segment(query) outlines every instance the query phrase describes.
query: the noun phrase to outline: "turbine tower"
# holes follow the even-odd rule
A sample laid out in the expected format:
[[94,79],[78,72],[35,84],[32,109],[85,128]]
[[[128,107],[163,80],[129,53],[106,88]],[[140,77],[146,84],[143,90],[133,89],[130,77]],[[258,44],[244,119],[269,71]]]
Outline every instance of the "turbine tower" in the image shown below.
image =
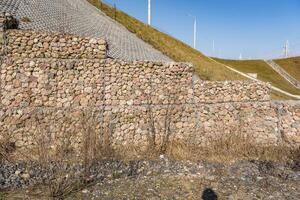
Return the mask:
[[212,48],[213,52],[213,56],[215,56],[215,40],[213,40]]
[[187,15],[193,18],[194,18],[193,33],[193,48],[196,49],[197,37],[197,18],[196,17],[191,15],[192,14],[189,14]]
[[148,25],[151,26],[151,0],[148,0]]
[[197,20],[195,16],[194,21],[194,46],[193,44],[194,48],[195,49],[196,49],[197,35]]
[[289,56],[289,41],[287,40],[284,46],[284,54],[286,58]]
[[239,60],[243,60],[242,52],[241,54],[240,52]]

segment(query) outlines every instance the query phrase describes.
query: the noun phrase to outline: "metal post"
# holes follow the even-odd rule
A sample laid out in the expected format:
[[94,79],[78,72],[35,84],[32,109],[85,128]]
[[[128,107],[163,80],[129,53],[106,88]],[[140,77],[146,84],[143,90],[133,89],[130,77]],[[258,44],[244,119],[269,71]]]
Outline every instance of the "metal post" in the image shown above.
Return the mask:
[[286,59],[288,57],[289,51],[289,41],[287,40],[285,45],[284,48],[284,52]]
[[195,16],[194,23],[194,47],[196,50],[197,33],[197,21]]
[[213,40],[213,56],[215,56],[215,40]]
[[148,25],[151,26],[151,0],[148,0]]
[[116,14],[117,16],[117,11],[116,4],[114,4],[114,17],[115,21],[117,17]]
[[196,17],[189,14],[187,15],[191,17],[194,19],[193,36],[193,48],[195,48],[196,50],[197,38],[197,18]]

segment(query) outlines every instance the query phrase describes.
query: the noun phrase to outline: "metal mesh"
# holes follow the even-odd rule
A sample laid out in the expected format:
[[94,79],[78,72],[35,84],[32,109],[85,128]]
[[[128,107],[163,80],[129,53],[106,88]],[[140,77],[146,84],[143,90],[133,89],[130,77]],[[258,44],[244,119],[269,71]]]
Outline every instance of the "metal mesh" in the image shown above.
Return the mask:
[[[109,47],[108,57],[109,56],[116,59],[129,60],[171,61],[172,60],[155,49],[150,45],[146,43],[130,32],[124,27],[107,16],[102,12],[88,3],[86,0],[5,0],[0,3],[0,12],[8,12],[14,15],[21,20],[20,25],[20,28],[25,29],[31,29],[45,31],[51,31],[75,34],[75,35],[91,37],[104,37],[108,41]],[[30,19],[30,22],[22,22],[23,17]]]

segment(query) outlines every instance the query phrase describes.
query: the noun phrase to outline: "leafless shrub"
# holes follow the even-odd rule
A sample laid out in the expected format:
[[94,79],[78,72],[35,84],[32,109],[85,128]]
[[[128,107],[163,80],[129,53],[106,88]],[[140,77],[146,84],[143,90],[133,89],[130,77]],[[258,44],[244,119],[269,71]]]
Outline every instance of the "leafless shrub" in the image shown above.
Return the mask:
[[88,176],[89,170],[89,169],[93,163],[97,158],[97,152],[101,150],[97,148],[99,148],[100,146],[99,136],[96,131],[97,122],[94,117],[93,114],[87,113],[82,113],[81,117],[80,118],[80,127],[82,134],[83,143],[82,148],[82,153],[86,176]]
[[[78,124],[78,127],[74,128],[75,126],[73,121],[70,117],[65,117],[64,122],[65,126],[62,130],[61,137],[62,135],[62,141],[57,149],[55,156],[55,161],[57,168],[53,172],[53,178],[47,184],[50,196],[56,199],[63,199],[67,195],[74,191],[78,190],[91,181],[90,178],[90,169],[95,162],[102,158],[103,153],[100,151],[104,148],[100,145],[99,134],[97,131],[97,127],[99,124],[94,113],[90,111],[82,111],[76,120]],[[76,139],[76,137],[80,137],[82,141],[80,149],[75,149],[72,145]],[[80,163],[82,161],[83,170],[75,171],[75,169],[68,169],[68,167],[73,166]],[[80,157],[76,156],[79,152]]]
[[171,125],[172,115],[170,103],[170,96],[168,99],[168,105],[167,105],[165,117],[164,122],[164,127],[165,133],[164,131],[162,143],[160,149],[160,154],[166,154],[168,146],[170,142],[170,137],[172,133],[171,129]]
[[53,177],[49,180],[48,185],[49,196],[55,199],[64,199],[64,197],[73,192],[80,189],[81,188],[87,183],[83,177],[79,174],[77,174],[73,171],[67,168],[65,164],[61,162],[61,165],[58,165],[57,169],[55,169],[53,173]]
[[193,144],[191,140],[187,141],[179,141],[179,140],[171,142],[169,151],[166,153],[172,158],[178,160],[191,160],[195,161],[204,160],[213,162],[228,163],[233,162],[239,160],[254,160],[277,161],[281,161],[285,162],[295,158],[295,150],[284,144],[266,146],[257,144],[251,137],[246,135],[242,135],[238,133],[234,133],[232,134],[220,135],[214,138],[209,138],[207,144],[203,145]]
[[148,124],[149,130],[148,129],[149,134],[147,136],[148,145],[147,156],[151,158],[152,157],[156,157],[160,155],[166,154],[170,141],[169,142],[172,133],[171,126],[172,117],[171,98],[169,95],[168,98],[167,104],[165,109],[164,122],[164,132],[162,136],[162,140],[160,144],[156,143],[157,138],[156,138],[158,133],[157,132],[155,125],[155,120],[153,114],[154,112],[151,106],[152,104],[153,106],[152,101],[148,98],[147,117]]
[[[37,144],[35,150],[36,157],[38,161],[41,165],[47,166],[51,159],[50,156],[49,142],[48,139],[46,132],[47,131],[45,126],[42,122],[41,124],[37,118],[34,118],[34,119],[32,126],[34,123],[35,129],[35,131],[33,135],[34,140],[33,138],[35,144]],[[34,153],[34,150],[33,151]]]
[[154,152],[156,149],[156,135],[157,135],[155,126],[155,122],[153,114],[153,110],[152,109],[151,104],[148,104],[147,111],[148,129],[149,129],[148,132],[149,134],[147,136],[148,149],[149,149],[148,153],[153,153],[155,156],[156,152]]
[[16,149],[15,143],[10,141],[10,138],[9,134],[6,133],[8,132],[0,131],[1,136],[0,139],[0,162],[6,160],[10,160],[10,154],[14,152]]
[[76,162],[77,159],[76,150],[74,146],[74,142],[76,141],[76,138],[80,137],[80,130],[77,130],[76,121],[69,116],[64,116],[64,117],[59,124],[60,124],[59,131],[60,129],[59,137],[59,141],[57,145],[53,156],[54,156],[54,160],[70,162]]
[[22,22],[29,23],[33,21],[29,18],[30,17],[25,16],[20,19]]
[[107,126],[105,126],[99,122],[98,118],[94,112],[90,111],[89,112],[85,112],[81,114],[80,121],[80,129],[83,141],[82,148],[82,153],[83,162],[88,166],[94,162],[99,160],[103,160],[112,158],[116,155],[111,145],[111,136],[113,133],[114,129],[110,123],[110,121]]

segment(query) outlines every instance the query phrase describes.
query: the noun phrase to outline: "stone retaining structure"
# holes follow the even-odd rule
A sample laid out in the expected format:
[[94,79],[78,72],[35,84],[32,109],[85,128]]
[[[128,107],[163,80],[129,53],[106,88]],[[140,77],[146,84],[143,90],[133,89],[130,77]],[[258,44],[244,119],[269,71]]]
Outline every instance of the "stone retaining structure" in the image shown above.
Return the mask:
[[103,39],[87,38],[83,38],[71,35],[65,34],[64,35],[56,33],[44,33],[32,31],[9,30],[5,32],[5,37],[7,38],[5,46],[6,52],[2,52],[2,54],[6,53],[5,54],[10,57],[37,58],[41,58],[80,59],[86,58],[87,59],[101,59],[106,58],[107,42]]
[[105,38],[109,45],[108,55],[113,58],[132,61],[133,60],[170,61],[172,60],[132,33],[119,23],[109,17],[103,12],[92,5],[86,0],[0,0],[0,14],[3,12],[9,13],[15,16],[20,21],[20,29],[27,30],[27,29],[51,32],[69,33],[83,37],[99,38]]
[[[299,147],[300,141],[300,102],[270,102],[270,85],[247,81],[210,82],[198,80],[194,75],[194,71],[191,65],[183,63],[167,63],[143,61],[128,62],[110,59],[98,59],[104,52],[95,52],[91,54],[84,51],[73,51],[75,47],[71,46],[72,54],[64,53],[63,49],[55,50],[59,58],[43,58],[52,55],[50,47],[49,54],[40,54],[38,48],[28,48],[29,36],[18,41],[24,49],[29,49],[29,53],[23,55],[16,40],[29,32],[12,31],[7,33],[8,39],[8,46],[14,46],[3,60],[0,69],[1,74],[0,91],[0,117],[1,137],[7,137],[16,145],[17,149],[33,152],[40,145],[51,152],[67,144],[78,150],[87,136],[90,138],[90,134],[95,133],[95,141],[108,142],[117,151],[123,151],[128,147],[137,148],[145,152],[151,141],[158,147],[173,142],[185,142],[199,146],[205,146],[218,137],[234,135],[249,136],[256,144],[267,145],[275,145],[283,142],[293,146]],[[77,38],[83,46],[91,44],[90,40]],[[52,37],[46,33],[32,33],[42,38]],[[75,36],[61,36],[54,34],[53,38],[68,37],[71,42]],[[70,138],[71,145],[65,140]],[[34,58],[22,58],[30,55]],[[87,56],[91,59],[81,59]],[[73,59],[77,55],[80,59]],[[96,39],[92,41],[104,41]],[[91,47],[98,49],[96,45]]]
[[206,103],[252,101],[266,101],[270,98],[268,85],[259,84],[254,82],[233,81],[223,82],[209,82],[198,80],[193,80],[193,69],[190,65],[182,63],[171,63],[167,64],[151,62],[130,62],[118,61],[110,59],[95,60],[79,59],[81,60],[63,59],[38,59],[6,58],[1,67],[1,84],[0,105],[11,108],[36,107],[69,107],[84,106],[82,107],[107,106],[157,105]]

